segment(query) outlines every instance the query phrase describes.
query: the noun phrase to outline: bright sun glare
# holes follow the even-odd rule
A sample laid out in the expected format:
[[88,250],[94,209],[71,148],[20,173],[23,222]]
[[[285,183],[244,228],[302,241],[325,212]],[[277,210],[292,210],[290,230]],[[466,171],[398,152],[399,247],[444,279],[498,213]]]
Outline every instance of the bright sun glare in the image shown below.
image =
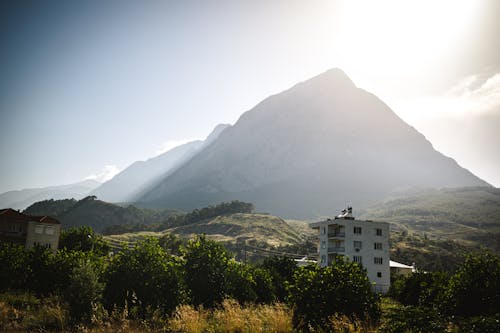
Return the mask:
[[452,59],[453,48],[457,46],[477,12],[480,2],[471,0],[461,1],[446,0],[438,1],[421,0],[412,2],[394,0],[372,1],[350,0],[343,3],[342,27],[338,49],[340,50],[339,65],[363,84],[364,79],[370,81],[375,77],[380,78],[380,72],[389,78],[405,76],[418,77],[431,68],[438,70],[439,63]]

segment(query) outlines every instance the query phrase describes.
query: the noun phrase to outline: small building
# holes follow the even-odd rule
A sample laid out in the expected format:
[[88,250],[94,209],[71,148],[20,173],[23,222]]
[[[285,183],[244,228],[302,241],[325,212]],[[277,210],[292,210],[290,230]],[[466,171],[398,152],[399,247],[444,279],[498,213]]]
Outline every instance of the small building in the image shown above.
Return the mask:
[[368,278],[372,282],[374,291],[384,293],[388,291],[390,286],[389,249],[389,223],[385,222],[376,222],[369,220],[356,220],[352,214],[352,207],[348,207],[339,215],[333,219],[328,219],[323,221],[311,223],[310,227],[318,230],[318,246],[319,264],[323,267],[332,264],[337,256],[345,257],[349,260],[359,263],[366,269]]
[[40,246],[48,248],[54,251],[58,249],[61,226],[59,221],[49,216],[31,216],[9,208],[0,210],[0,242],[4,242],[22,245],[26,248],[31,248],[35,246]]
[[415,265],[410,266],[394,261],[390,260],[390,271],[392,275],[400,275],[407,276],[415,272],[416,270]]

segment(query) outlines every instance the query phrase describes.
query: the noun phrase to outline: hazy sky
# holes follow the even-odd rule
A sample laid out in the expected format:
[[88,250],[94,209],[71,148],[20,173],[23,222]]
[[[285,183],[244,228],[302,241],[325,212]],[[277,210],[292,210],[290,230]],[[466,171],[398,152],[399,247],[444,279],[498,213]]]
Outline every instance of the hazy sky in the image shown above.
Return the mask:
[[187,140],[205,137],[219,123],[234,123],[240,115],[267,97],[333,67],[341,67],[358,86],[374,93],[386,102],[395,112],[425,135],[436,148],[493,185],[500,186],[500,0],[443,1],[161,1],[0,1],[0,185],[0,191],[77,182],[88,177],[107,178],[137,160],[146,159]]

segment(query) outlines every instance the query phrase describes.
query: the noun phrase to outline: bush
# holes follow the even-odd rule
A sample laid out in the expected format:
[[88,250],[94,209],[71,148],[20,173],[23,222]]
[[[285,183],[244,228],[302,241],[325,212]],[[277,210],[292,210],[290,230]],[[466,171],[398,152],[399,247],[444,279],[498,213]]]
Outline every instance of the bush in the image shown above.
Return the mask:
[[69,306],[71,320],[75,323],[88,323],[90,322],[94,307],[101,302],[102,297],[103,285],[99,280],[101,275],[100,267],[94,262],[87,260],[80,260],[77,266],[73,268],[72,272],[69,279],[69,284],[65,292],[65,298]]
[[455,275],[451,278],[447,294],[449,302],[449,307],[448,311],[453,314],[466,317],[477,316],[492,315],[500,313],[500,258],[490,253],[486,252],[478,255],[469,255],[464,262]]
[[405,305],[418,305],[440,307],[444,300],[446,290],[449,282],[449,278],[448,274],[441,272],[417,272],[406,277],[402,276],[397,277],[392,284],[388,295]]
[[276,297],[278,301],[283,302],[285,301],[288,295],[288,292],[286,288],[286,284],[291,282],[293,278],[294,273],[297,269],[297,265],[293,259],[286,257],[273,256],[265,259],[261,266],[263,268],[269,272],[271,279],[272,284],[272,288]]
[[184,254],[186,283],[191,295],[193,304],[198,305],[202,305],[205,307],[212,307],[222,302],[229,292],[228,277],[228,272],[230,268],[230,261],[232,257],[228,251],[220,244],[214,241],[209,240],[208,241],[204,235],[198,236],[194,239],[189,241]]
[[185,300],[185,288],[180,264],[177,259],[169,255],[161,248],[156,239],[150,239],[137,243],[133,249],[127,249],[117,254],[110,262],[105,273],[106,286],[104,290],[104,302],[109,311],[116,307],[123,309],[130,305],[132,313],[142,318],[153,309],[159,308],[164,314],[169,314],[180,304]]
[[99,255],[107,255],[110,250],[109,245],[103,240],[102,236],[96,234],[92,228],[88,226],[82,226],[78,227],[73,227],[66,230],[63,230],[61,234],[59,248],[65,248],[68,250],[88,252],[90,251],[94,252]]
[[389,311],[383,319],[380,331],[386,333],[402,333],[406,332],[421,333],[427,333],[431,332],[434,333],[447,332],[447,322],[435,309],[419,306],[398,306]]
[[500,332],[500,314],[497,314],[493,316],[483,316],[473,317],[463,320],[458,323],[459,328],[458,333],[496,333]]
[[339,258],[333,265],[321,268],[315,265],[300,268],[295,272],[293,282],[289,287],[290,301],[294,309],[294,325],[299,329],[305,329],[309,327],[318,327],[326,329],[329,325],[328,318],[335,314],[342,314],[352,317],[356,316],[366,320],[370,319],[376,321],[380,315],[380,309],[378,297],[372,292],[370,283],[365,272],[358,264]]

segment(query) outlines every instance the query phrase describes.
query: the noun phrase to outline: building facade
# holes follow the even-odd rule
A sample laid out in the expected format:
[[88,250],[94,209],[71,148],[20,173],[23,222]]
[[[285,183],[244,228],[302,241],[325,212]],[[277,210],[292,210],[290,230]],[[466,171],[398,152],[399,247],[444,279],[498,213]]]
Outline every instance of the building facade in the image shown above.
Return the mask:
[[48,248],[54,251],[58,249],[61,226],[60,221],[48,216],[33,216],[21,213],[17,211],[9,208],[0,210],[0,242],[4,242],[22,245],[26,248],[31,248],[35,246],[40,246]]
[[356,220],[352,214],[352,208],[350,207],[334,219],[311,223],[311,227],[318,230],[318,263],[323,267],[332,264],[337,256],[341,256],[360,264],[366,269],[367,275],[373,286],[374,291],[384,293],[388,291],[390,286],[389,249],[389,223],[385,222],[376,222],[369,220]]

